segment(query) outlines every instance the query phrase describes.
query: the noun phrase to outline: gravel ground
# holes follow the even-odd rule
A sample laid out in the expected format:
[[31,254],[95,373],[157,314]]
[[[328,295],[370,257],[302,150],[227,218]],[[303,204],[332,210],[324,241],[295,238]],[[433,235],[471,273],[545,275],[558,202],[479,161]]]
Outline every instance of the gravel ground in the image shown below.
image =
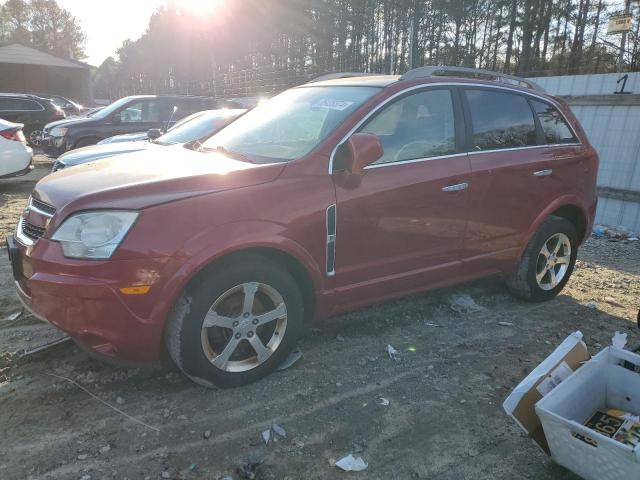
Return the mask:
[[[71,342],[20,359],[19,352],[60,336],[53,328],[25,314],[15,321],[7,318],[21,308],[13,292],[9,265],[4,253],[0,259],[0,479],[124,479],[182,478],[187,479],[338,479],[343,478],[460,480],[578,479],[543,455],[504,414],[500,405],[511,389],[572,331],[581,329],[592,354],[608,345],[615,330],[629,331],[631,344],[640,343],[635,321],[640,299],[640,243],[590,239],[580,251],[576,272],[562,294],[547,304],[527,304],[512,299],[499,280],[490,279],[364,309],[311,326],[299,346],[305,356],[291,368],[249,386],[228,390],[210,390],[196,386],[171,369],[120,369],[92,361]],[[0,181],[0,234],[10,234],[36,180],[45,174],[51,162],[38,155],[36,170],[23,178]],[[344,473],[331,464],[350,452],[362,456],[370,465],[364,473]],[[275,423],[287,431],[265,445],[260,433]],[[388,343],[401,352],[399,361],[391,360],[384,349]],[[459,307],[460,295],[474,299],[467,308]],[[389,400],[389,406],[379,405],[381,397]]]

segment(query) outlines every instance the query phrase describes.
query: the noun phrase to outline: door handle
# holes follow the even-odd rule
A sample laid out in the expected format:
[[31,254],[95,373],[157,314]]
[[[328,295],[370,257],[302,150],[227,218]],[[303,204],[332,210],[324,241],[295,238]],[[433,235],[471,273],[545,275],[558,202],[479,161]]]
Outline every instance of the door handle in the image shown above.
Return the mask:
[[444,192],[455,192],[464,190],[468,188],[468,183],[464,182],[465,183],[461,183],[447,186],[442,188],[443,193]]
[[537,177],[542,177],[551,175],[553,172],[553,170],[551,169],[544,169],[546,170],[542,170],[534,172],[533,175]]

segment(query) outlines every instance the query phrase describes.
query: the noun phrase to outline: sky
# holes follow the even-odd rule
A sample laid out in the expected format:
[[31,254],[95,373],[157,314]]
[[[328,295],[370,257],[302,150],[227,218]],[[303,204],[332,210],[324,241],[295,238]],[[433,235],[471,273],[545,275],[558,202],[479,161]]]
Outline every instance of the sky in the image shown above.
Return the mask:
[[102,2],[91,0],[57,0],[58,4],[67,10],[78,19],[87,37],[85,52],[89,58],[82,60],[97,67],[109,56],[114,55],[116,51],[127,38],[137,39],[144,33],[148,25],[150,16],[160,6],[164,4],[167,0],[109,0]]

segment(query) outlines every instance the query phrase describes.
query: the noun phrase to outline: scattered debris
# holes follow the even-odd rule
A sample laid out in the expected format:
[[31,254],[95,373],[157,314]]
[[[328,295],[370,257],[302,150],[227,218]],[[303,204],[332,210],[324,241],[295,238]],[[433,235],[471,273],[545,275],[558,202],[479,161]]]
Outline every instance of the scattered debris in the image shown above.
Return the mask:
[[265,430],[261,433],[262,438],[266,445],[267,444],[268,444],[271,437],[271,430],[269,429]]
[[165,479],[169,479],[170,477],[170,473],[167,471],[163,471],[161,475],[162,478]]
[[633,236],[626,239],[630,242],[634,242],[640,240],[637,236]]
[[14,321],[21,317],[24,311],[23,309],[20,310],[15,312],[9,315],[6,319],[10,321]]
[[589,302],[585,305],[590,309],[593,310],[597,309],[597,304],[594,302]]
[[343,336],[339,335],[337,335],[336,338],[337,341],[340,342],[344,342],[345,340],[345,338]]
[[381,397],[377,399],[376,403],[379,405],[384,406],[388,406],[390,403],[391,402],[387,399],[383,397]]
[[602,238],[606,235],[608,230],[605,227],[601,226],[594,226],[592,233],[595,238]]
[[442,325],[437,324],[430,322],[425,321],[424,324],[425,326],[434,327],[442,327]]
[[625,333],[620,332],[616,332],[614,336],[612,338],[612,345],[616,348],[620,349],[624,349],[627,343],[627,339],[628,335]]
[[500,321],[502,322],[498,322],[499,327],[500,326],[509,327],[513,327],[514,325],[513,323],[505,321]]
[[126,402],[125,401],[122,397],[118,396],[117,398],[116,396],[116,402],[118,405],[122,405]]
[[390,359],[397,361],[400,359],[398,351],[392,346],[390,344],[386,346],[386,351],[388,354]]
[[603,297],[605,302],[618,307],[623,307],[616,299],[610,296]]
[[260,472],[260,462],[249,462],[246,464],[241,466],[236,469],[236,473],[240,476],[241,479],[249,480],[253,480],[257,479],[261,477]]
[[345,471],[362,471],[366,469],[369,465],[360,457],[354,457],[351,453],[336,462],[335,466]]
[[467,314],[481,311],[485,310],[485,308],[476,303],[474,299],[470,295],[466,294],[453,294],[449,297],[450,301],[450,308],[457,313],[462,314]]
[[286,437],[286,432],[284,428],[277,424],[273,424],[272,427],[273,431],[278,435],[282,437]]
[[208,439],[210,438],[212,434],[211,430],[208,430],[203,433],[203,437],[204,439]]
[[108,444],[99,449],[99,451],[101,454],[105,454],[109,452],[111,450],[111,446],[112,445]]
[[87,459],[88,458],[88,454],[84,453],[86,454],[79,454],[77,457],[78,460],[82,461]]
[[298,360],[302,358],[303,355],[301,351],[297,350],[292,352],[291,352],[287,358],[277,369],[277,370],[281,371],[289,368],[295,364]]

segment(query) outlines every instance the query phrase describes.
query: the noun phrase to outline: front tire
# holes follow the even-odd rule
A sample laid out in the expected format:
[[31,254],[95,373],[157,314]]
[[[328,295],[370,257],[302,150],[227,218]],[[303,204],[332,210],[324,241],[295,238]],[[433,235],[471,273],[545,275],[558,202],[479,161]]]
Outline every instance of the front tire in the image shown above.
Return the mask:
[[195,382],[205,386],[234,387],[253,382],[272,372],[285,360],[296,344],[304,316],[302,295],[292,275],[280,265],[260,256],[252,256],[241,261],[221,263],[198,279],[194,287],[186,291],[174,308],[165,332],[165,341],[170,355],[178,367]]
[[575,226],[565,218],[552,216],[544,221],[529,243],[515,271],[507,280],[507,285],[512,294],[521,299],[534,302],[547,301],[557,296],[567,283],[574,268],[577,255],[578,241]]

